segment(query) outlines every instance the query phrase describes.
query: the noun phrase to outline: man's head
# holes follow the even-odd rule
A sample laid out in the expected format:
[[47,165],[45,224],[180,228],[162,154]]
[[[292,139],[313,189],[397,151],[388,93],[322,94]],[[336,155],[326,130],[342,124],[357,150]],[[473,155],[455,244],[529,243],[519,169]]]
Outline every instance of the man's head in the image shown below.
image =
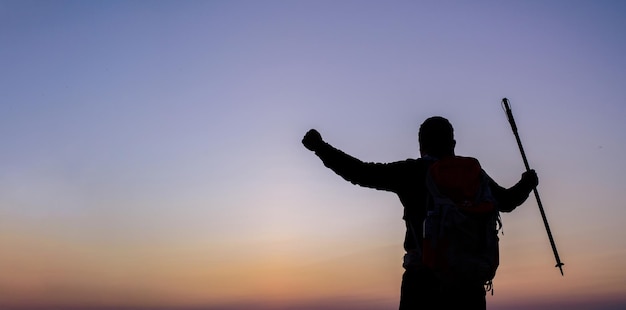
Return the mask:
[[451,155],[454,155],[454,149],[456,142],[454,139],[453,128],[448,120],[439,116],[434,116],[425,120],[420,127],[418,136],[420,148],[420,152],[422,156],[431,156],[439,158]]

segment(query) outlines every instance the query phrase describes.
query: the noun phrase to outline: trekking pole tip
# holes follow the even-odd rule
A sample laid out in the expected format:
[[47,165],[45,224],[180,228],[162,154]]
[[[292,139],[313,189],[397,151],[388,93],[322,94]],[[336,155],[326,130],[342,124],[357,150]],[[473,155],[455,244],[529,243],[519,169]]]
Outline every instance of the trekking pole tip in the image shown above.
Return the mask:
[[564,272],[562,266],[565,264],[560,262],[558,263],[557,263],[555,267],[558,267],[560,270],[561,275],[564,276]]

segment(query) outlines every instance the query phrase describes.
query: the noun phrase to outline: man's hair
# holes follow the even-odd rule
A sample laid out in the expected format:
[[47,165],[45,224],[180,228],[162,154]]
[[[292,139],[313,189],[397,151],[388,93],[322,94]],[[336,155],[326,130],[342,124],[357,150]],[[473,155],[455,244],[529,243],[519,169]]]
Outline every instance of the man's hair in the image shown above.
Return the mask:
[[425,120],[420,127],[418,137],[420,148],[423,152],[436,157],[453,154],[455,144],[453,131],[453,127],[447,119],[440,116],[434,116]]

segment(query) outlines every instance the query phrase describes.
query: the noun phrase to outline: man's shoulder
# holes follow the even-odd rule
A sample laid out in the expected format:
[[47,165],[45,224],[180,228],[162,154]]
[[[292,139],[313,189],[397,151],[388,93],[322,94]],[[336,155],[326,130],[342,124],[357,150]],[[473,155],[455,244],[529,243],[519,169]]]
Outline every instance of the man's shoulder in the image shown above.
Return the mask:
[[453,156],[448,156],[436,161],[436,162],[449,163],[454,163],[458,165],[474,165],[480,167],[480,162],[477,158],[469,156],[465,156],[455,155]]
[[427,164],[427,160],[420,158],[414,159],[416,158],[409,158],[407,159],[398,161],[389,163],[389,164],[398,165],[423,165]]
[[428,160],[421,158],[409,158],[404,160],[388,163],[387,166],[394,169],[403,170],[407,172],[418,170],[425,170],[432,162]]

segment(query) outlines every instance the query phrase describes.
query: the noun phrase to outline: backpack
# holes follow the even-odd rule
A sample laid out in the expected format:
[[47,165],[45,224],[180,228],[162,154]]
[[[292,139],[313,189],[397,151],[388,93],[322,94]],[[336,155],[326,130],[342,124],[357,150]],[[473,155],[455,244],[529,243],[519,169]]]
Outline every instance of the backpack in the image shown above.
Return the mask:
[[434,270],[443,281],[481,282],[489,290],[499,264],[498,234],[501,224],[498,208],[489,188],[489,178],[475,158],[455,156],[451,156],[435,161],[428,170],[426,180],[428,195],[427,212],[423,225],[422,259],[424,264]]

